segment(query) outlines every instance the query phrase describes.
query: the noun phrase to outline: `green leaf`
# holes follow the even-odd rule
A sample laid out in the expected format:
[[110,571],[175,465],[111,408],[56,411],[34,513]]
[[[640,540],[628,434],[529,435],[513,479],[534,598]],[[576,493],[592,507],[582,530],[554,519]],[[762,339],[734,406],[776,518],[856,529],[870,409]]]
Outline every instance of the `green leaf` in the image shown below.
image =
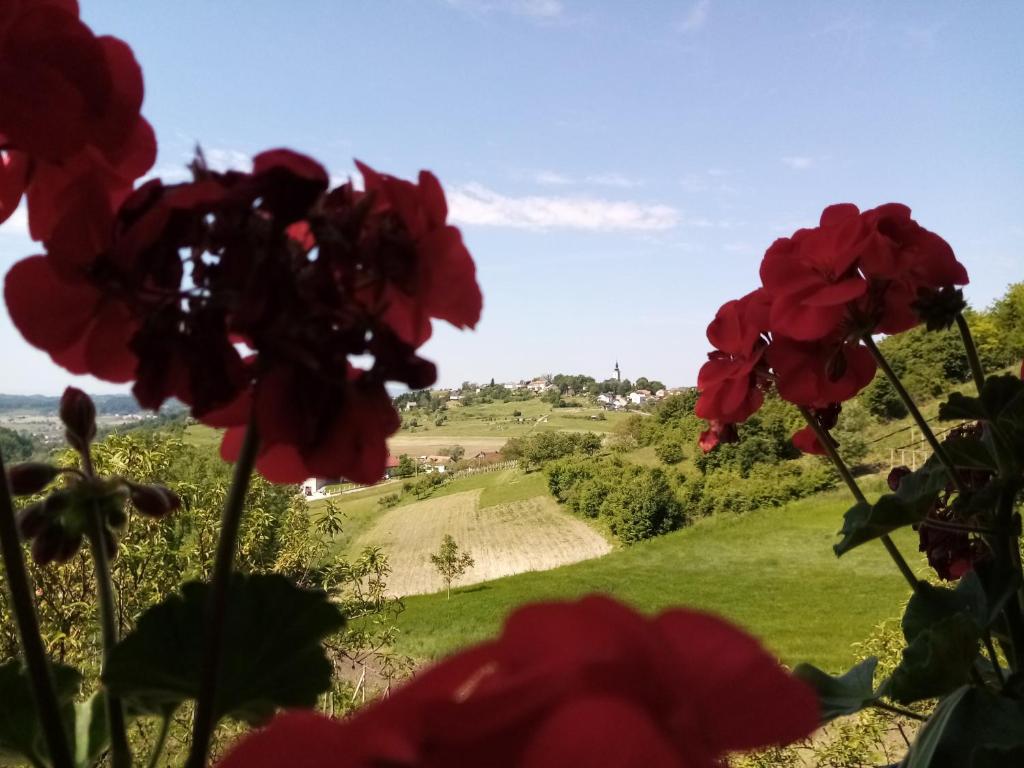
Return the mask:
[[939,703],[928,722],[922,727],[905,761],[906,768],[1002,768],[1020,765],[1019,758],[1024,747],[1024,702],[996,694],[986,689],[966,686],[958,689]]
[[[37,761],[48,754],[41,726],[37,718],[30,678],[21,662],[15,659],[0,665],[0,757],[13,758],[26,758],[32,761]],[[70,723],[74,716],[74,698],[81,689],[82,677],[78,671],[66,665],[51,664],[57,698],[66,723]]]
[[973,571],[964,575],[954,589],[936,586],[920,581],[907,606],[902,621],[902,629],[907,642],[911,643],[924,632],[944,619],[957,614],[967,615],[980,633],[989,624],[989,615],[988,602],[981,581]]
[[904,762],[903,768],[929,768],[933,765],[937,768],[942,764],[932,762],[944,739],[946,732],[957,713],[958,707],[965,696],[971,689],[965,686],[955,691],[940,702],[936,707],[931,716],[919,732]]
[[[320,640],[344,627],[344,618],[323,592],[299,589],[281,575],[234,575],[229,591],[224,652],[214,709],[217,719],[227,715],[255,724],[268,719],[278,707],[313,707],[319,695],[329,690],[332,670]],[[208,588],[206,583],[188,582],[181,591],[142,614],[135,629],[114,648],[103,678],[110,691],[145,711],[166,716],[183,702],[198,696]]]
[[954,613],[933,623],[920,631],[903,651],[902,659],[889,679],[880,689],[880,693],[902,703],[909,703],[945,695],[968,681],[972,664],[977,657],[980,633],[973,620],[966,613]]
[[1013,375],[989,376],[985,381],[980,397],[969,397],[961,393],[951,393],[947,401],[941,404],[939,410],[939,418],[943,420],[976,420],[995,421],[1005,417],[1015,421],[1024,417],[1024,381]]
[[78,766],[92,766],[109,744],[110,738],[106,709],[106,699],[101,691],[86,701],[75,704],[74,760]]
[[995,471],[999,468],[996,459],[982,441],[978,440],[960,437],[947,438],[943,443],[943,447],[947,455],[957,468],[971,470]]
[[1024,766],[1024,744],[1010,747],[990,746],[982,746],[976,749],[972,755],[970,764],[971,768],[1007,768],[1007,766]]
[[841,676],[832,676],[810,664],[800,664],[794,670],[794,674],[814,688],[819,700],[823,724],[837,717],[858,712],[876,700],[873,680],[878,661],[877,657],[869,657],[852,668]]
[[833,547],[836,554],[841,556],[855,547],[898,529],[922,521],[934,504],[940,492],[945,489],[947,481],[945,469],[933,455],[918,471],[904,477],[897,492],[884,495],[873,505],[863,502],[857,503],[845,513],[843,526],[839,533],[843,538]]

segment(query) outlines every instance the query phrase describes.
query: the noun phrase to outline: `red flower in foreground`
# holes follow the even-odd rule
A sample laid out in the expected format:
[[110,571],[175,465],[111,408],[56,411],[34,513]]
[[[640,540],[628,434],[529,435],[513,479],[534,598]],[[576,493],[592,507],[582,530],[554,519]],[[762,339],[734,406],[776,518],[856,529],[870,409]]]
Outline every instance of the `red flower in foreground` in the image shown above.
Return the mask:
[[766,344],[762,337],[766,330],[767,310],[767,296],[761,291],[754,291],[741,299],[725,303],[707,329],[708,339],[716,348],[698,374],[698,386],[700,397],[696,405],[696,414],[705,420],[732,423],[744,421],[761,407],[764,395],[759,385],[764,366],[762,360]]
[[[818,438],[814,429],[809,425],[795,432],[791,439],[794,446],[803,453],[818,455],[827,455],[827,450]],[[819,426],[827,433],[836,426],[841,409],[841,405],[836,402],[824,408],[810,409],[811,416],[816,419]],[[831,444],[836,445],[833,439]]]
[[[373,192],[362,193],[346,183],[330,191],[328,174],[316,160],[283,148],[256,155],[251,173],[210,171],[198,157],[193,182],[168,186],[155,179],[136,189],[115,214],[104,196],[91,194],[89,177],[78,178],[71,188],[77,193],[47,239],[48,254],[19,261],[6,277],[5,292],[12,319],[25,338],[70,370],[116,381],[134,381],[133,392],[142,406],[155,409],[171,396],[189,404],[194,417],[212,426],[228,428],[221,453],[235,458],[245,428],[251,423],[259,433],[258,470],[274,482],[299,482],[309,476],[340,477],[371,484],[383,476],[387,455],[385,440],[400,424],[384,384],[394,380],[417,390],[435,382],[436,368],[415,354],[436,317],[470,328],[480,319],[481,299],[474,266],[457,229],[447,224],[444,196],[434,176],[422,173],[419,186],[371,172]],[[372,359],[366,371],[353,367],[352,358]]]
[[767,358],[775,375],[775,380],[779,395],[784,399],[794,404],[814,408],[825,408],[832,404],[846,402],[870,383],[876,371],[876,363],[869,350],[862,345],[845,342],[802,342],[780,337],[774,340],[767,352]]
[[91,179],[91,194],[100,194],[116,206],[128,194],[135,180],[150,168],[157,152],[152,128],[139,114],[143,96],[142,74],[128,45],[113,37],[98,37],[79,19],[77,5],[73,0],[6,0],[0,19],[0,91],[5,105],[0,114],[0,222],[12,213],[23,193],[28,193],[30,234],[36,239],[45,239],[77,192],[74,187],[83,178]]
[[700,433],[698,441],[698,445],[704,453],[707,453],[722,443],[731,443],[738,442],[738,435],[735,424],[723,423],[713,419],[708,425],[708,429]]
[[868,235],[860,258],[861,268],[871,281],[871,299],[866,312],[875,318],[874,329],[882,333],[900,333],[917,325],[921,321],[914,304],[922,295],[950,286],[968,284],[969,278],[965,268],[956,258],[952,249],[944,239],[922,227],[910,217],[911,211],[907,206],[891,203],[862,213]]
[[257,768],[286,765],[296,768],[445,767],[467,765],[495,768],[553,768],[557,767],[716,768],[726,753],[791,742],[810,734],[818,725],[818,706],[813,690],[784,671],[753,637],[713,616],[678,608],[650,619],[606,597],[588,597],[576,603],[536,604],[515,611],[498,640],[472,648],[424,672],[391,696],[345,721],[333,721],[313,713],[285,713],[264,729],[245,737],[221,763],[222,768]]
[[764,288],[771,300],[770,327],[773,333],[799,340],[811,341],[834,335],[847,318],[849,304],[864,295],[867,290],[867,281],[857,272],[857,258],[864,235],[864,229],[857,207],[849,204],[829,206],[822,212],[819,228],[798,230],[792,237],[777,240],[766,252],[760,268],[760,273]]
[[[446,223],[447,205],[441,185],[433,174],[421,170],[417,184],[377,172],[365,164],[357,162],[375,213],[381,216],[381,224],[373,234],[396,257],[387,264],[388,280],[382,284],[383,290],[366,291],[366,300],[383,306],[383,320],[408,344],[419,346],[431,336],[431,317],[445,320],[459,328],[474,327],[482,311],[482,295],[475,280],[475,267],[458,229]],[[396,217],[400,226],[393,226],[390,217]]]

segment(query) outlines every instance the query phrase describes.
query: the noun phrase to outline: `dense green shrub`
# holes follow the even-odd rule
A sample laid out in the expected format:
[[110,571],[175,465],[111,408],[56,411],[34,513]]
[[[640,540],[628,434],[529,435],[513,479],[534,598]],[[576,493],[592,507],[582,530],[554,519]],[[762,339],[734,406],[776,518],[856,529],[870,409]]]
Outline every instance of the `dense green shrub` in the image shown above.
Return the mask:
[[632,543],[674,530],[683,524],[685,515],[678,493],[664,470],[625,463],[616,458],[589,459],[585,458],[570,458],[550,463],[546,468],[549,489],[555,497],[578,516],[606,521],[610,531],[625,543]]
[[520,460],[527,471],[538,469],[548,462],[572,455],[593,455],[601,448],[602,440],[600,436],[591,432],[582,433],[550,431],[508,440],[502,450],[506,458]]

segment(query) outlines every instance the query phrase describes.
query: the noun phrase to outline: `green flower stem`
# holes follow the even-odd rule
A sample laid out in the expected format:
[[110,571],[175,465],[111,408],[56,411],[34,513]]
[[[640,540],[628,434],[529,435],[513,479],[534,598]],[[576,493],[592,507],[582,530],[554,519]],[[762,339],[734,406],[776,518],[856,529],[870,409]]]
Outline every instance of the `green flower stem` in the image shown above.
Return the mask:
[[[1013,521],[1015,494],[1013,490],[1005,490],[1000,494],[999,505],[997,511],[999,526],[1005,533],[995,541],[994,556],[1013,572],[1019,583],[1022,575],[1022,567],[1018,537],[1014,531]],[[1021,589],[1019,586],[1015,595],[1006,602],[1004,610],[1012,647],[1012,652],[1009,659],[1012,671],[1018,673],[1024,670],[1024,614],[1021,603]]]
[[[119,632],[115,598],[115,590],[111,576],[110,562],[104,541],[103,530],[104,523],[101,517],[101,510],[94,506],[93,512],[89,516],[89,528],[88,537],[94,562],[98,596],[103,654],[103,664],[105,668],[111,654],[118,641]],[[124,710],[121,700],[107,692],[105,698],[111,741],[111,768],[129,768],[132,764],[132,757],[127,738]]]
[[878,364],[896,391],[940,462],[944,467],[958,493],[964,494],[965,490],[961,480],[952,462],[921,413],[917,406],[869,334],[865,334],[862,339]]
[[983,638],[985,646],[993,667],[1001,686],[1005,687],[1006,683],[1006,679],[998,658],[998,654],[994,645],[990,631],[986,629]]
[[158,733],[156,742],[154,745],[147,763],[148,768],[157,768],[160,758],[164,751],[172,722],[172,715],[165,715],[162,720]]
[[880,701],[875,701],[870,705],[876,708],[911,719],[921,722],[925,722],[928,718],[920,714],[899,706]]
[[73,762],[56,695],[52,675],[41,636],[16,524],[14,511],[2,458],[0,455],[0,546],[16,624],[31,684],[32,693],[50,758],[54,768],[73,768]]
[[193,725],[192,742],[186,768],[204,768],[209,754],[209,744],[216,724],[214,708],[217,682],[222,658],[228,594],[244,505],[259,446],[259,437],[254,415],[248,424],[222,516],[222,524],[214,564],[206,618],[204,644],[199,693]]
[[985,378],[984,370],[981,365],[977,350],[968,324],[962,313],[957,313],[955,320],[963,342],[974,381],[980,396],[983,389]]
[[[868,504],[867,500],[849,469],[835,448],[835,444],[831,437],[807,408],[802,406],[798,408],[815,434],[819,442],[825,449],[828,456],[858,503]],[[916,589],[920,582],[888,534],[883,534],[880,538],[884,547],[905,579],[912,589]]]

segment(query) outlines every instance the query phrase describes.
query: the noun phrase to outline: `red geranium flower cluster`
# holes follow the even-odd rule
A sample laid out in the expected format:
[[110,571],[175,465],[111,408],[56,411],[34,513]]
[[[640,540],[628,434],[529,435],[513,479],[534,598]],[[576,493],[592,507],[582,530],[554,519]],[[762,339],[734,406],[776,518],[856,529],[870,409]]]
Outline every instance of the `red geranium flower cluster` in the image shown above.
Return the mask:
[[[860,341],[869,333],[900,333],[922,322],[918,312],[926,305],[943,306],[951,303],[946,293],[954,286],[967,284],[969,278],[948,244],[940,237],[916,224],[906,206],[891,203],[862,213],[852,204],[837,204],[824,209],[818,228],[798,230],[792,237],[778,239],[765,253],[760,269],[762,287],[739,300],[725,303],[708,328],[708,339],[715,348],[699,373],[697,415],[711,423],[699,440],[704,451],[736,436],[734,425],[745,420],[761,406],[766,388],[774,384],[781,398],[810,410],[826,429],[834,426],[841,403],[853,397],[872,380],[877,366],[870,352]],[[802,450],[817,453],[825,451],[809,428],[794,434],[794,443]]]
[[[362,168],[367,189],[358,192],[350,182],[329,190],[327,170],[311,158],[281,148],[255,156],[252,172],[213,172],[198,158],[192,183],[170,185],[151,180],[132,193],[116,213],[99,202],[68,207],[46,243],[48,253],[18,262],[7,276],[5,291],[12,318],[25,337],[69,370],[115,381],[135,381],[134,392],[141,405],[155,409],[172,396],[190,405],[194,416],[209,425],[228,428],[222,447],[224,458],[235,459],[247,424],[254,423],[261,443],[256,467],[272,482],[297,482],[309,476],[345,477],[366,484],[382,477],[387,455],[385,440],[400,424],[384,383],[396,380],[416,389],[432,384],[436,376],[434,365],[416,356],[416,348],[431,335],[431,317],[469,328],[478,321],[482,303],[472,260],[457,229],[447,224],[445,197],[436,177],[424,171],[417,185]],[[355,367],[350,358],[367,355],[374,361],[368,370]]]
[[63,210],[72,204],[98,198],[117,206],[154,162],[157,148],[153,131],[139,113],[143,97],[142,73],[128,45],[110,36],[97,37],[79,18],[76,0],[5,0],[0,11],[0,93],[4,97],[0,116],[0,223],[10,217],[24,194],[28,195],[30,232],[35,239],[48,239]]
[[535,604],[515,611],[497,640],[469,649],[423,673],[392,695],[343,722],[308,713],[284,713],[263,730],[245,737],[220,765],[225,768],[289,765],[298,768],[369,768],[382,765],[427,768],[465,765],[510,768],[586,767],[717,768],[727,753],[792,742],[811,733],[818,725],[818,703],[812,689],[787,673],[752,637],[714,616],[677,608],[652,619],[606,597],[588,597],[576,603]]

